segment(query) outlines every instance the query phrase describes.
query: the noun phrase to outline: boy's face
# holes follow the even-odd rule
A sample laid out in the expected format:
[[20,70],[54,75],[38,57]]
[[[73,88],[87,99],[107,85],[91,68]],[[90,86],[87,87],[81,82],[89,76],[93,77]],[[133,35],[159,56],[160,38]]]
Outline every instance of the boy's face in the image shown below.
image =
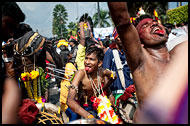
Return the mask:
[[88,73],[92,73],[94,71],[98,70],[98,66],[100,65],[100,62],[99,62],[97,57],[95,53],[90,53],[92,54],[86,54],[84,62],[86,72]]

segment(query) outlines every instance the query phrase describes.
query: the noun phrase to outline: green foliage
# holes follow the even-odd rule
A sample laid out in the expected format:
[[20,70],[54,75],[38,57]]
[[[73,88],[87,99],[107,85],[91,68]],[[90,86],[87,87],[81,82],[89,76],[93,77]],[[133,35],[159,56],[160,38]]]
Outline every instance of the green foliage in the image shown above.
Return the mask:
[[167,16],[168,14],[169,19],[168,23],[174,24],[175,21],[177,25],[178,24],[181,24],[183,22],[188,22],[188,5],[186,5],[184,6],[178,7],[167,11]]
[[67,27],[70,29],[68,29],[68,33],[69,37],[68,35],[69,38],[71,34],[72,35],[75,36],[77,34],[77,30],[78,26],[77,23],[71,22],[70,22]]
[[57,35],[59,39],[60,38],[66,38],[68,34],[68,32],[66,28],[66,24],[67,22],[65,21],[69,20],[66,18],[68,18],[68,14],[67,11],[63,5],[59,4],[58,5],[57,4],[53,10],[53,30],[52,28],[53,32],[53,35]]
[[[105,10],[100,10],[100,27],[110,27],[111,26],[107,20],[110,19],[109,11]],[[99,22],[98,21],[98,13],[95,13],[93,17],[94,27],[98,27],[97,26]]]

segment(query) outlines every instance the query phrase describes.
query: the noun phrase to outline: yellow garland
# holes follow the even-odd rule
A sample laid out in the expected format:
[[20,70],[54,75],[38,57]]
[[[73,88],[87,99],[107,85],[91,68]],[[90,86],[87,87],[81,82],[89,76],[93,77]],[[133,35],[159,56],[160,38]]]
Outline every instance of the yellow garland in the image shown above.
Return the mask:
[[25,86],[26,89],[28,94],[29,98],[33,99],[33,97],[30,87],[29,74],[28,72],[23,72],[25,73],[21,73],[21,80],[24,82]]
[[37,90],[37,79],[39,76],[39,72],[34,70],[30,72],[30,77],[32,81],[33,79],[33,87],[34,93],[33,91],[34,95],[34,99],[37,101],[38,101]]

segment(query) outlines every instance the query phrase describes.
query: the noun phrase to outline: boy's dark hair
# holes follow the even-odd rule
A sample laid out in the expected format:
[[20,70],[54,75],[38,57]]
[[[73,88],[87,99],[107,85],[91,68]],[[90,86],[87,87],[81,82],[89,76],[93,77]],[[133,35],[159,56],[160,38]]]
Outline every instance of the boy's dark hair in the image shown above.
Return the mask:
[[89,54],[95,53],[97,58],[98,58],[98,61],[103,61],[104,57],[104,55],[103,50],[95,46],[91,47],[88,47],[86,51],[86,55],[91,55]]
[[136,18],[134,22],[133,23],[135,27],[137,26],[140,21],[146,18],[153,18],[149,15],[141,15],[140,17]]
[[25,15],[17,4],[16,2],[3,2],[2,9],[2,18],[4,16],[8,16],[14,19],[15,21],[20,22],[24,22],[25,18]]

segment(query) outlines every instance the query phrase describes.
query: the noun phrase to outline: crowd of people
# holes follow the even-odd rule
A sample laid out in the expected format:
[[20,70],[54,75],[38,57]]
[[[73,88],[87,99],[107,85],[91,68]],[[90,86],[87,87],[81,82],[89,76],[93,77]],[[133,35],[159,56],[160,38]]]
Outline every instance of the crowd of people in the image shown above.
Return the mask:
[[[81,119],[98,119],[117,124],[128,123],[163,123],[184,124],[188,123],[188,41],[188,24],[183,24],[180,26],[174,26],[170,24],[162,24],[154,18],[148,15],[140,8],[136,20],[131,22],[126,2],[108,2],[109,11],[115,27],[112,36],[112,40],[110,35],[106,36],[104,40],[94,38],[93,34],[92,19],[83,15],[79,21],[79,29],[77,33],[77,38],[71,37],[69,38],[49,39],[32,30],[29,24],[24,24],[25,15],[15,2],[4,2],[2,8],[2,77],[2,123],[5,124],[30,124],[34,123],[40,110],[34,105],[39,103],[42,104],[48,102],[48,84],[47,79],[49,78],[56,83],[60,91],[60,97],[58,97],[60,104],[60,109],[67,115],[69,122]],[[131,104],[133,108],[121,108],[122,104]],[[124,117],[120,111],[126,112]],[[130,98],[135,98],[135,101],[131,101]]]

